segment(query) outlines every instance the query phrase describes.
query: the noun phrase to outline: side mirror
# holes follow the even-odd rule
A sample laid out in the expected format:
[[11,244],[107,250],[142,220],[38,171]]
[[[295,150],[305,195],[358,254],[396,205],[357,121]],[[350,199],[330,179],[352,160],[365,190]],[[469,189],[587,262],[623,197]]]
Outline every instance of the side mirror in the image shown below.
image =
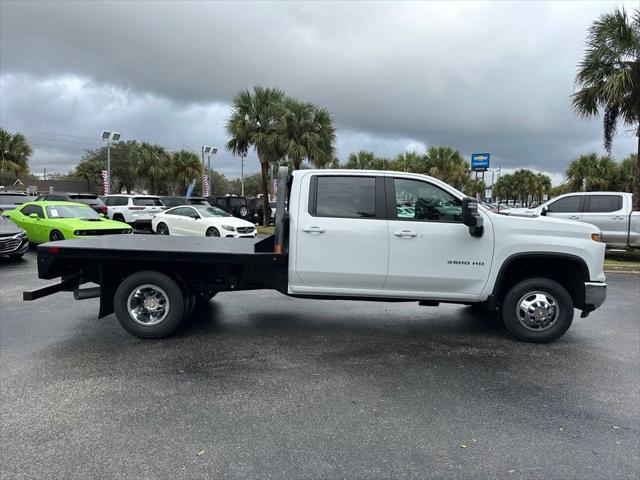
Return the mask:
[[548,207],[546,206],[544,207],[542,207],[540,213],[541,216],[546,216],[548,212]]
[[39,218],[37,214],[35,213],[32,213],[28,215],[30,216],[28,217],[39,220]]
[[469,227],[470,234],[475,237],[481,237],[483,234],[483,219],[478,210],[478,202],[476,199],[469,197],[465,197],[462,201],[462,220],[465,225]]

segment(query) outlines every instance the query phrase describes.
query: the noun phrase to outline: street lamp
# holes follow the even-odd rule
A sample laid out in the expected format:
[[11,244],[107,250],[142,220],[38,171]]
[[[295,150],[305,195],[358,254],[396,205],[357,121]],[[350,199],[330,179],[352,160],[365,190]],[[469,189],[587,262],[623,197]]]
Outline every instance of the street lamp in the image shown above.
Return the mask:
[[101,139],[107,143],[107,178],[108,180],[105,191],[105,195],[110,193],[111,176],[110,153],[111,143],[119,140],[121,135],[120,133],[103,130],[101,134]]

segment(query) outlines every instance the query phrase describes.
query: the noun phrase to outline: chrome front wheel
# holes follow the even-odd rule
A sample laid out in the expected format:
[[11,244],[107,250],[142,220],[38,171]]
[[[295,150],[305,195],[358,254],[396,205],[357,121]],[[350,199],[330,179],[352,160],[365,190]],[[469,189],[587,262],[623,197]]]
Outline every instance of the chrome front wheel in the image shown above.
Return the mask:
[[557,301],[551,294],[541,291],[533,291],[522,296],[517,303],[516,310],[516,315],[521,325],[526,329],[537,332],[542,332],[552,328],[559,317],[560,309]]

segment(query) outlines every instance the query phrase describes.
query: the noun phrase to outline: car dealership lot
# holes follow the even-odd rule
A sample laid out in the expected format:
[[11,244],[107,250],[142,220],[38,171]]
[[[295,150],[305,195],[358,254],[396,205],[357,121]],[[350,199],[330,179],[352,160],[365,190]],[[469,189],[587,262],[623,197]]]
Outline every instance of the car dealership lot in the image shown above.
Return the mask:
[[37,279],[34,251],[21,262],[0,262],[1,478],[8,478],[387,478],[635,478],[640,472],[639,275],[610,273],[608,301],[587,319],[575,318],[573,328],[554,344],[540,345],[515,342],[494,319],[474,316],[466,307],[449,305],[433,308],[407,304],[296,300],[268,291],[221,294],[170,339],[143,341],[126,334],[113,316],[97,320],[97,299],[82,301],[69,308],[70,292],[27,303],[21,301],[21,291],[47,283]]

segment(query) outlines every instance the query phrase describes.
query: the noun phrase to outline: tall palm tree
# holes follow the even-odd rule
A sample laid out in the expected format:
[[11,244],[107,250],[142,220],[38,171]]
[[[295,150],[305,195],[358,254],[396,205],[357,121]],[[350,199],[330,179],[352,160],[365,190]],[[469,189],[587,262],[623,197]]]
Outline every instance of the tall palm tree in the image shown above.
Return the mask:
[[276,88],[267,88],[256,86],[253,91],[243,90],[234,98],[231,113],[226,125],[226,131],[230,138],[226,145],[227,149],[235,155],[241,156],[246,154],[250,148],[254,148],[256,152],[261,165],[263,204],[263,222],[267,223],[270,213],[268,194],[268,176],[270,163],[276,163],[285,156],[279,129],[285,110],[284,104],[285,96],[284,92]]
[[[621,8],[604,14],[590,26],[587,38],[587,46],[576,77],[576,84],[580,89],[572,95],[573,108],[581,117],[597,116],[600,110],[604,111],[603,121],[604,143],[605,148],[610,154],[612,141],[616,132],[618,119],[638,136],[638,149],[636,161],[640,162],[640,8],[634,11],[633,18],[629,18],[625,9]],[[640,176],[636,176],[634,184],[634,209],[640,209]]]
[[29,172],[28,159],[33,153],[31,148],[28,144],[25,137],[19,133],[11,133],[4,129],[0,129],[0,172],[17,176],[28,173]]
[[178,193],[179,195],[183,195],[189,183],[202,175],[202,165],[198,156],[194,153],[183,149],[172,154],[171,159],[171,168],[172,178],[177,185]]
[[323,167],[332,161],[335,151],[335,129],[332,118],[328,111],[308,102],[302,102],[288,97],[284,102],[285,111],[280,121],[279,131],[282,138],[283,147],[287,158],[291,163],[294,169],[299,169],[303,161],[307,160],[316,167]]

